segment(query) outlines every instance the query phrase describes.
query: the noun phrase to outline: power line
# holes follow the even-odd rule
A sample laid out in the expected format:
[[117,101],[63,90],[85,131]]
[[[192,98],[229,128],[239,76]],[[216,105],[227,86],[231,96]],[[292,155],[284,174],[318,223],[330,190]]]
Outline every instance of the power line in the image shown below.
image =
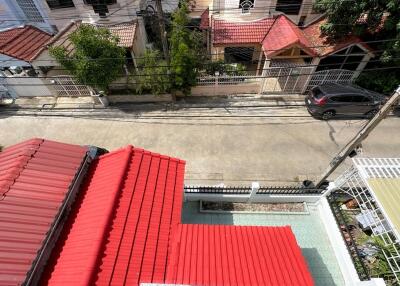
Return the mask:
[[[314,72],[312,73],[307,73],[288,75],[282,75],[272,76],[268,75],[264,76],[253,76],[258,79],[265,78],[271,78],[290,77],[294,77],[308,75],[313,75],[316,73]],[[38,84],[24,84],[20,83],[16,84],[10,84],[6,83],[6,86],[54,86],[55,84],[44,83]],[[385,70],[400,69],[400,66],[394,66],[390,67],[380,68],[365,69],[360,73],[363,73],[369,71],[380,71]],[[115,86],[119,86],[136,85],[141,83],[112,83],[111,85]],[[16,78],[26,79],[27,78],[37,78],[52,79],[56,79],[53,77],[9,77],[9,79]],[[170,76],[170,74],[154,74],[150,76]],[[66,86],[75,86],[77,85],[73,83],[69,84],[64,84],[64,83],[61,85]],[[168,83],[171,81],[158,81],[161,83]],[[135,75],[138,76],[148,76],[146,75]],[[86,85],[83,83],[81,84],[77,84],[80,85]],[[229,79],[229,76],[226,76],[225,77],[226,80],[226,77]],[[224,79],[224,76],[219,77]],[[247,76],[243,76],[244,79]],[[91,83],[94,84],[96,83]]]
[[[384,42],[391,42],[398,41],[398,39],[394,38],[392,39],[379,40],[363,41],[356,42],[352,45],[361,44],[379,43]],[[223,52],[225,53],[216,53],[198,54],[195,55],[206,55],[211,56],[215,55],[232,54],[238,54],[234,52],[228,53]],[[305,46],[305,48],[318,48],[331,47],[331,45],[316,45],[312,46]],[[291,48],[285,48],[281,49],[270,49],[267,51],[283,51],[293,49]],[[101,60],[105,60],[120,59],[118,58],[103,58],[101,59],[85,59],[88,60],[94,60],[92,61]],[[17,59],[10,59],[8,60],[0,60],[0,62],[20,61],[24,61],[23,60]],[[48,62],[55,59],[51,59],[49,60],[33,60],[30,62]],[[335,56],[340,57],[346,57],[350,55],[336,55],[335,53]],[[147,58],[145,57],[135,57],[135,60]],[[149,58],[161,59],[163,58],[159,56],[157,57],[151,57]],[[65,59],[68,61],[72,61],[77,60],[79,59]],[[383,50],[378,50],[378,52],[381,51],[385,51]],[[305,58],[303,57],[297,57],[300,58]]]
[[[258,71],[270,70],[286,68],[293,68],[314,67],[325,67],[336,66],[339,64],[337,63],[332,63],[328,64],[320,64],[316,65],[308,64],[291,66],[283,67],[278,66],[274,67],[255,69],[246,69],[245,72]],[[379,62],[383,62],[383,60],[373,60],[365,61],[361,60],[361,61],[346,62],[342,64],[344,64],[348,65],[353,64],[359,64],[364,62],[369,63]],[[147,66],[144,68],[156,68],[161,67],[170,68],[173,66],[169,65],[157,65],[153,66]],[[50,70],[55,71],[68,71],[67,69],[63,68],[57,68],[57,67]],[[128,75],[126,74],[121,74],[118,76],[135,76],[135,73],[133,73]],[[40,68],[32,68],[36,71],[41,71]],[[22,77],[9,77],[12,78],[27,78],[24,76],[20,76]],[[393,58],[393,60],[400,60],[400,56],[399,58]],[[268,62],[274,61],[272,60],[274,59],[270,60],[265,60]],[[203,67],[203,68],[207,68],[207,64]],[[40,78],[40,76],[36,77],[34,78]],[[186,66],[184,65],[179,65],[182,66]],[[212,61],[211,63],[208,64],[212,64]]]

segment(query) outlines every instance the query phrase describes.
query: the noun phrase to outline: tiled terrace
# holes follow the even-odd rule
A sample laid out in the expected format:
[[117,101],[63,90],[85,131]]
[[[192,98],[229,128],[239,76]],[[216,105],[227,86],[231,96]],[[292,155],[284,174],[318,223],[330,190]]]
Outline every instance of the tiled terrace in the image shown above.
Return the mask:
[[277,226],[284,225],[290,225],[293,231],[311,270],[316,285],[326,286],[333,285],[344,285],[344,281],[332,247],[329,241],[323,225],[319,217],[318,211],[312,205],[308,207],[310,213],[298,214],[247,214],[241,213],[229,214],[201,213],[199,210],[199,202],[186,202],[183,207],[182,218],[182,223],[213,224],[244,225]]

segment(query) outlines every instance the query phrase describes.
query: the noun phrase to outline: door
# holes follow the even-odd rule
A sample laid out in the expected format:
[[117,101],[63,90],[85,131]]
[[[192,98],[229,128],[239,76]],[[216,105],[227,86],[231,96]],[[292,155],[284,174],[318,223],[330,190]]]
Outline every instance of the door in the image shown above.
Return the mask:
[[353,113],[352,110],[353,106],[352,104],[353,96],[349,94],[345,94],[347,95],[338,95],[330,97],[329,108],[335,110],[336,114],[349,114]]
[[353,97],[354,109],[354,113],[359,114],[364,114],[373,109],[372,106],[373,102],[372,98],[369,97],[364,95],[358,94],[354,94]]

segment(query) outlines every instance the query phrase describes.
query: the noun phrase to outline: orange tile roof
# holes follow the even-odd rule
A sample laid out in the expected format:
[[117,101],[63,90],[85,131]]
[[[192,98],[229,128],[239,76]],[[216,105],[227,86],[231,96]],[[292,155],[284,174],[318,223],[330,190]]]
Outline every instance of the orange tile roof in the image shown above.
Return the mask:
[[53,36],[33,26],[27,25],[27,26],[15,28],[8,30],[0,32],[0,53],[25,61],[29,61],[33,59],[35,55]]
[[316,53],[313,49],[308,47],[312,46],[311,42],[306,38],[301,29],[285,16],[282,15],[277,18],[272,27],[267,34],[263,40],[262,43],[264,50],[268,57],[278,53],[281,53],[284,49],[294,45],[298,45],[301,48],[306,51],[311,55],[316,55]]

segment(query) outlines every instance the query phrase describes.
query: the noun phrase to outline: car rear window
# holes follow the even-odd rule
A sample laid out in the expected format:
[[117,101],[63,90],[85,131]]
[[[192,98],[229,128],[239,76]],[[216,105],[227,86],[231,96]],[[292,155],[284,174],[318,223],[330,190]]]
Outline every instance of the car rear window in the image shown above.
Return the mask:
[[312,94],[314,98],[319,99],[323,97],[324,95],[321,90],[317,87],[313,89],[312,90]]

